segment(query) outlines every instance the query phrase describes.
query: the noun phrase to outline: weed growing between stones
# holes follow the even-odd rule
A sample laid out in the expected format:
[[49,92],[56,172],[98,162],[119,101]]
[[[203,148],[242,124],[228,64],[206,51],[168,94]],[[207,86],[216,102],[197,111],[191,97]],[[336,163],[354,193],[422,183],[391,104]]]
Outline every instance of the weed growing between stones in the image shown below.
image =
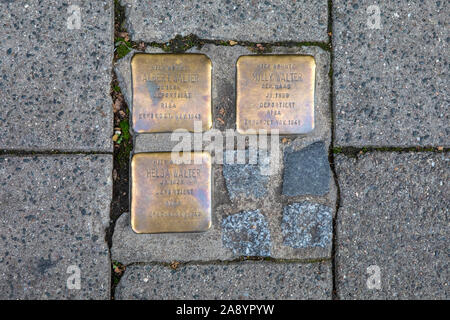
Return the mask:
[[[129,120],[130,112],[119,86],[116,75],[113,71],[110,94],[113,102],[114,120],[114,134],[112,138],[114,143],[113,188],[113,197],[111,205],[110,221],[110,225],[107,231],[106,238],[110,249],[112,245],[112,236],[117,218],[123,213],[129,211],[129,158],[133,147],[132,140],[129,129]],[[119,1],[115,0],[115,18],[114,29],[115,47],[114,62],[127,54],[131,49],[133,45],[129,40],[124,26],[125,10],[120,5]],[[125,268],[120,262],[112,261],[111,284],[111,298],[114,299],[114,291],[125,269]]]
[[111,299],[114,299],[114,295],[115,289],[124,273],[126,269],[126,266],[121,263],[117,261],[112,261],[111,266],[112,270],[111,275],[112,273],[111,286]]
[[114,135],[112,138],[114,142],[114,164],[113,177],[114,185],[113,194],[112,213],[111,217],[114,222],[123,212],[128,212],[128,191],[129,169],[129,159],[132,148],[132,138],[129,129],[129,119],[130,113],[123,96],[121,92],[116,90],[118,86],[116,77],[113,74],[113,82],[111,91],[111,95],[113,100],[114,116]]

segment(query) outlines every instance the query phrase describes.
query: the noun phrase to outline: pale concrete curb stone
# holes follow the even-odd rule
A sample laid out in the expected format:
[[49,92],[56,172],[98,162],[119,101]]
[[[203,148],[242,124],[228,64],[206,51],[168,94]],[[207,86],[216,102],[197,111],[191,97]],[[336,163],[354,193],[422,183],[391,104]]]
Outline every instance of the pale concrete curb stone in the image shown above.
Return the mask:
[[231,251],[223,246],[221,237],[220,226],[217,216],[213,214],[211,229],[203,233],[140,234],[133,233],[130,223],[130,213],[125,213],[120,216],[116,222],[112,243],[113,243],[111,250],[112,260],[118,261],[127,265],[136,262],[158,262],[185,261],[226,260],[231,260],[233,256]]
[[328,4],[326,0],[319,0],[309,1],[305,0],[295,1],[283,0],[250,2],[230,0],[222,1],[209,1],[197,0],[189,1],[175,0],[171,1],[159,0],[150,2],[142,0],[121,0],[121,4],[126,7],[126,15],[127,29],[130,33],[132,40],[150,42],[167,42],[179,34],[183,36],[194,34],[203,39],[220,40],[234,40],[258,42],[301,41],[327,41],[328,11]]
[[[0,43],[0,90],[2,98],[0,109],[0,149],[13,150],[34,150],[89,151],[112,152],[113,113],[110,92],[113,51],[113,1],[74,1],[78,11],[69,11],[69,3],[53,0],[42,1],[32,0],[25,3],[21,1],[0,1],[1,38]],[[80,17],[81,21],[79,26],[76,17]]]
[[238,263],[203,264],[197,265],[191,264],[179,266],[175,271],[167,266],[150,264],[146,265],[132,265],[127,268],[115,291],[115,300],[121,300],[184,299],[192,300],[209,299],[277,299],[281,300],[290,299],[331,299],[332,291],[332,281],[331,264],[327,262],[309,264],[289,263],[255,262],[242,262]]
[[[111,268],[108,247],[105,238],[105,231],[109,224],[110,205],[112,197],[112,155],[59,155],[57,156],[29,156],[25,157],[7,156],[0,156],[0,299],[110,299],[110,290]],[[72,277],[77,277],[77,267],[79,271],[80,286],[77,290],[77,281]],[[73,281],[71,287],[66,286],[70,276]]]
[[336,171],[340,185],[341,204],[337,218],[337,240],[336,273],[337,293],[340,299],[450,299],[448,246],[450,202],[449,195],[449,165],[450,159],[448,153],[397,153],[375,152],[362,155],[355,159],[340,155],[335,156]]

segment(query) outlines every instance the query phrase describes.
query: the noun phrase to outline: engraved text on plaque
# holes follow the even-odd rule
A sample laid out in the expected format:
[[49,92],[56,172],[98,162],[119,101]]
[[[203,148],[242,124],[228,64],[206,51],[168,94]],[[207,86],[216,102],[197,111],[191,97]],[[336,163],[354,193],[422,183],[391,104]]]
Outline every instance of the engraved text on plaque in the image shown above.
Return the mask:
[[194,121],[202,121],[202,131],[210,129],[212,125],[211,102],[211,73],[212,65],[210,59],[202,54],[136,54],[131,61],[133,98],[132,107],[132,117],[133,129],[135,133],[158,132],[170,132],[180,128],[194,131]]
[[189,232],[207,231],[211,224],[211,156],[206,152],[190,152],[190,163],[177,163],[172,161],[170,151],[160,153],[143,153],[135,154],[131,161],[131,224],[134,231],[140,233]]
[[260,56],[241,56],[237,62],[237,91],[236,102],[237,131],[243,134],[256,133],[251,130],[267,129],[266,130],[278,129],[280,134],[304,134],[312,131],[314,127],[314,100],[315,78],[315,61],[312,56],[292,55],[262,55]]

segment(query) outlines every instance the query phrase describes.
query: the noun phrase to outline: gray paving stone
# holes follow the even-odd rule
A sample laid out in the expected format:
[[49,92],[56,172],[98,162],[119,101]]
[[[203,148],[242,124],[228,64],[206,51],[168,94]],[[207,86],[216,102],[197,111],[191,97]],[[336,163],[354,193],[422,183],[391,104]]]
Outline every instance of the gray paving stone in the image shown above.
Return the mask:
[[[223,175],[225,180],[227,190],[229,195],[232,200],[236,198],[244,198],[253,197],[257,199],[262,197],[266,194],[269,180],[269,176],[264,174],[262,171],[265,164],[261,157],[255,153],[257,164],[251,164],[248,159],[249,155],[248,149],[245,155],[246,156],[246,160],[244,164],[239,164],[236,159],[238,151],[229,150],[224,153]],[[227,158],[229,156],[235,159],[234,163],[228,163]]]
[[305,201],[301,203],[293,203],[283,208],[283,217],[281,226],[284,238],[284,244],[296,248],[319,247],[325,248],[331,246],[332,236],[332,208],[318,204]]
[[[449,153],[395,153],[377,152],[361,155],[356,159],[338,155],[335,160],[340,187],[341,203],[337,218],[337,293],[341,299],[450,299],[449,276],[448,236],[450,232],[449,221]],[[367,268],[374,265],[378,266],[380,273],[380,289],[374,289],[376,276],[373,272],[369,274]]]
[[328,154],[324,142],[318,141],[298,151],[294,151],[289,148],[286,149],[284,155],[284,163],[283,186],[282,193],[287,196],[310,195],[324,195],[329,192],[331,176],[330,166],[328,160]]
[[[0,90],[2,98],[0,104],[0,149],[34,150],[93,151],[112,151],[112,105],[110,91],[113,50],[113,1],[42,1],[33,0],[25,2],[13,1],[0,1],[0,31],[3,35],[0,40]],[[72,17],[77,14],[68,11],[70,5],[78,5],[81,13],[81,22],[80,29],[68,29],[68,19],[70,26],[74,25]]]
[[296,41],[327,41],[327,18],[328,12],[327,1],[323,0],[308,1],[304,0],[294,1],[281,0],[252,2],[231,0],[221,1],[212,1],[198,0],[185,2],[181,0],[170,1],[162,0],[149,2],[142,0],[122,0],[121,4],[125,6],[127,19],[127,28],[133,40],[151,42],[166,42],[179,34],[183,36],[194,34],[203,39],[222,40],[237,40],[257,42]]
[[239,263],[197,265],[191,264],[179,266],[175,271],[166,266],[156,265],[132,265],[127,268],[116,289],[115,294],[115,300],[146,299],[246,299],[331,299],[332,285],[331,266],[329,262],[309,264],[258,262],[243,262]]
[[370,29],[374,24],[373,11],[367,11],[369,6],[374,4],[373,0],[351,1],[338,0],[333,2],[333,48],[334,52],[335,126],[336,145],[344,146],[450,146],[449,114],[448,59],[450,55],[449,46],[449,29],[447,25],[450,7],[445,1],[417,1],[395,0],[384,1],[378,5],[381,19],[380,29]]
[[[109,214],[112,195],[112,157],[108,155],[63,155],[59,156],[42,156],[24,157],[4,156],[0,158],[0,299],[110,299],[110,264],[108,246],[105,240],[105,230],[109,225]],[[80,289],[68,289],[67,282],[74,275],[71,265],[80,269]]]
[[233,251],[233,253],[245,256],[270,256],[270,249],[271,243],[270,236],[270,232],[268,228],[268,224],[264,216],[257,210],[253,211],[244,211],[227,217],[222,220],[222,237],[223,245]]

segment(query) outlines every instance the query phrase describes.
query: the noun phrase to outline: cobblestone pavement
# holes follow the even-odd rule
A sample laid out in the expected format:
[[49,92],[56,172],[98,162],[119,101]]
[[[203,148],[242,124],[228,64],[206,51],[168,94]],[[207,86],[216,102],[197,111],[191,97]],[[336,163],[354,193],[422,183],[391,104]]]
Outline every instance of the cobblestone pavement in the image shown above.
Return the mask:
[[[318,0],[228,1],[107,0],[109,1],[0,1],[0,213],[0,299],[449,299],[449,125],[449,23],[450,7],[445,1],[424,1],[388,0],[376,5],[371,1]],[[204,233],[174,234],[136,234],[131,230],[128,208],[128,157],[133,144],[133,152],[170,151],[174,144],[167,133],[129,136],[127,107],[131,107],[131,57],[137,52],[157,53],[172,52],[205,53],[212,61],[213,128],[224,134],[226,129],[234,129],[236,119],[235,94],[236,60],[243,54],[307,54],[316,60],[315,127],[310,134],[281,136],[278,150],[281,155],[280,165],[272,176],[261,175],[264,159],[255,164],[213,165],[212,228]]]

